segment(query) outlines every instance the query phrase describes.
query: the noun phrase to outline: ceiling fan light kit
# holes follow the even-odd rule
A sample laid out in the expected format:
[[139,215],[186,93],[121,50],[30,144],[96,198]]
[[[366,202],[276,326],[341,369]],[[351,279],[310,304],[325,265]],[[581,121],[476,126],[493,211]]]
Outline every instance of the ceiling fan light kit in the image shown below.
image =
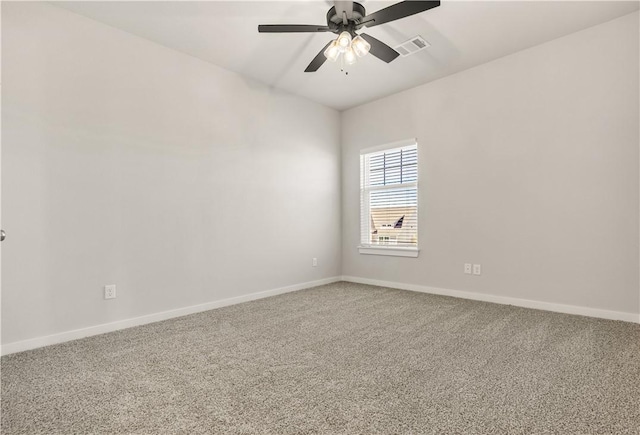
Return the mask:
[[358,57],[363,57],[370,51],[371,46],[368,42],[358,35],[353,39],[347,31],[341,33],[339,37],[336,40],[332,41],[323,53],[328,60],[335,63],[340,57],[342,54],[345,65],[351,65],[356,63]]
[[327,26],[286,24],[280,25],[259,25],[257,30],[261,33],[270,33],[331,32],[338,35],[337,39],[329,42],[311,62],[304,72],[315,72],[328,60],[335,63],[341,56],[344,64],[351,65],[355,63],[358,57],[362,57],[369,53],[387,63],[391,62],[400,55],[397,51],[368,34],[362,33],[358,35],[355,31],[365,27],[371,27],[404,18],[431,9],[440,5],[440,1],[425,1],[409,0],[400,2],[368,15],[361,4],[351,1],[334,0],[334,5],[327,13]]

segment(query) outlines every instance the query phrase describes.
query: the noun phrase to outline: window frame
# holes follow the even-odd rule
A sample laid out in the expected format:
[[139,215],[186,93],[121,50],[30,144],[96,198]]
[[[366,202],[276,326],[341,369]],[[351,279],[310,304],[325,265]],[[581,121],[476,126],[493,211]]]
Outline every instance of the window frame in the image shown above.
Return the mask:
[[[418,257],[419,253],[419,186],[420,180],[418,138],[411,138],[369,148],[361,149],[359,154],[360,164],[360,233],[358,249],[360,254],[367,255],[377,255],[407,257]],[[369,193],[373,190],[377,190],[396,189],[403,186],[411,188],[415,188],[418,201],[416,212],[416,235],[418,242],[416,246],[381,245],[363,244],[363,234],[365,230],[363,223],[366,227],[367,234],[370,234],[371,208],[369,203]],[[365,186],[366,171],[364,159],[366,155],[401,148],[412,147],[415,146],[417,155],[416,172],[417,181],[386,186],[374,186],[373,189]],[[363,213],[366,208],[367,216],[363,218]]]

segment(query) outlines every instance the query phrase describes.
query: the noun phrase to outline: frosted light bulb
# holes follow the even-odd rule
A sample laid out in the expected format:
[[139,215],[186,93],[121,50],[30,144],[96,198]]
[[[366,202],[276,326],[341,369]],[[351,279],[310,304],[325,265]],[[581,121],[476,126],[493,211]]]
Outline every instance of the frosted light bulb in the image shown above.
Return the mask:
[[343,56],[346,64],[349,65],[356,63],[357,59],[356,55],[354,51],[351,47],[348,47],[344,52]]
[[337,43],[338,42],[334,40],[327,48],[324,52],[324,55],[329,61],[334,62],[337,60],[341,52],[339,47]]
[[362,57],[366,55],[370,50],[371,46],[365,39],[360,36],[356,36],[353,40],[351,46],[355,53],[358,57]]
[[338,44],[341,48],[345,49],[350,46],[351,42],[351,36],[348,32],[344,31],[339,36],[337,40]]

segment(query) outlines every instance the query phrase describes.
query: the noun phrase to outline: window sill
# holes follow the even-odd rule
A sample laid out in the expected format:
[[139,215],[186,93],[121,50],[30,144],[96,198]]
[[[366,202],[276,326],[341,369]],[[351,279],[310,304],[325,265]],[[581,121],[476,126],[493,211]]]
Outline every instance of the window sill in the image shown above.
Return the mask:
[[360,254],[369,255],[397,256],[402,257],[418,257],[419,253],[419,248],[399,247],[382,247],[362,246],[358,247]]

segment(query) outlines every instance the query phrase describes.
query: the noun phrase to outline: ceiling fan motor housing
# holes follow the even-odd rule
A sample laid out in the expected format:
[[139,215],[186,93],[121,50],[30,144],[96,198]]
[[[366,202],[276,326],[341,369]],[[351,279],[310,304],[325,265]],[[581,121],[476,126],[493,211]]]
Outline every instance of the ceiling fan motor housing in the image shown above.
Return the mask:
[[345,26],[343,18],[337,14],[335,6],[330,8],[327,14],[327,24],[330,29],[330,31],[337,34],[345,31],[349,32],[353,36],[355,36],[355,30],[362,27],[358,25],[361,19],[367,15],[365,9],[360,3],[353,2],[353,11],[351,17],[347,19],[347,23]]

